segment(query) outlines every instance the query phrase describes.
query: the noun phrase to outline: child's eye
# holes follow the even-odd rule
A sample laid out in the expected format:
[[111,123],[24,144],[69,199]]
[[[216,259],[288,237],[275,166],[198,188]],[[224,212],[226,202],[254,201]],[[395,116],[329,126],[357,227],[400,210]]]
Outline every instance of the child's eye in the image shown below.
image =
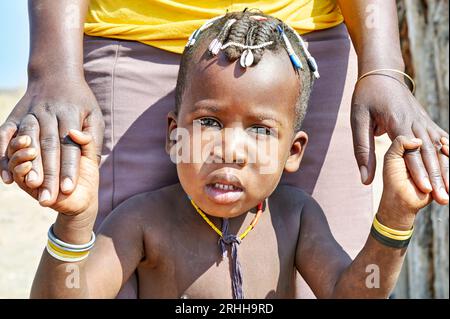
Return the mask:
[[216,120],[212,118],[202,118],[198,120],[201,125],[201,126],[206,127],[221,128],[221,124]]
[[273,133],[271,129],[267,127],[260,126],[256,126],[249,129],[251,130],[251,131],[257,134],[265,135],[269,136],[273,135]]

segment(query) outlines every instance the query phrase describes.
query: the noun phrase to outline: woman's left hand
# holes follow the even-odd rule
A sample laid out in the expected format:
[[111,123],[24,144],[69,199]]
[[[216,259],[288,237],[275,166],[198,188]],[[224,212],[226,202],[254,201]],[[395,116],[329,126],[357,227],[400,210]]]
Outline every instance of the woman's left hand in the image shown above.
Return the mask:
[[433,121],[404,84],[400,80],[388,75],[371,75],[360,80],[357,84],[353,95],[351,115],[351,121],[355,156],[360,169],[362,182],[367,185],[372,183],[375,173],[376,163],[375,154],[374,137],[387,133],[391,140],[401,135],[411,138],[420,138],[424,143],[419,150],[408,152],[405,157],[406,164],[413,180],[417,187],[424,193],[432,193],[433,198],[440,204],[448,204],[449,180],[449,160],[441,151],[441,138],[446,137],[448,142],[448,134]]

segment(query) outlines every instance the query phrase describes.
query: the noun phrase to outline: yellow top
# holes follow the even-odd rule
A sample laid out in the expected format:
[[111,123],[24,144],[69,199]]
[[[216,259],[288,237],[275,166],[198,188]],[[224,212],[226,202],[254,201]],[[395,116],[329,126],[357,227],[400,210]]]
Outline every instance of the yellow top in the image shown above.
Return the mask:
[[181,54],[189,36],[206,21],[216,16],[224,14],[228,11],[243,11],[246,7],[250,9],[257,8],[266,14],[274,16],[289,24],[301,34],[317,30],[333,27],[343,22],[343,17],[335,0],[284,0],[270,1],[266,0],[240,1],[211,0],[205,1],[188,0],[184,1],[166,0],[91,0],[84,31],[87,35],[138,41],[165,50]]

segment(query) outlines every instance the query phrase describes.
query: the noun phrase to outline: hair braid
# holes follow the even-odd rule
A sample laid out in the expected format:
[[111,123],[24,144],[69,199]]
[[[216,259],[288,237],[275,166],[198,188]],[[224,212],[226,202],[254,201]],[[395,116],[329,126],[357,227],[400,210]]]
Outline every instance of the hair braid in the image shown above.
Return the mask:
[[[232,27],[229,34],[227,41],[241,43],[245,43],[245,40],[250,27],[251,27],[253,21],[250,19],[248,14],[241,14],[240,16],[236,17],[237,21]],[[237,47],[232,46],[225,49],[225,54],[230,61],[234,61],[240,57],[243,51],[243,48]],[[230,15],[230,18],[234,18],[233,15]]]
[[[292,28],[289,27],[280,20],[276,18],[266,15],[259,11],[251,10],[247,10],[243,12],[236,12],[228,13],[221,18],[217,18],[201,31],[196,33],[194,41],[195,45],[187,45],[181,60],[176,89],[176,112],[180,106],[184,90],[186,86],[188,74],[194,53],[200,47],[204,48],[205,44],[210,54],[215,55],[221,50],[229,61],[232,62],[240,58],[244,54],[244,60],[248,60],[246,55],[252,54],[251,63],[248,65],[254,66],[262,59],[265,51],[268,50],[278,54],[279,51],[286,51],[286,42],[282,37],[276,27],[280,26],[284,33],[303,68],[296,68],[301,84],[299,91],[299,95],[295,109],[296,113],[296,119],[295,130],[299,130],[305,115],[315,76],[312,70],[308,67],[307,50],[299,41],[299,37]],[[261,46],[253,49],[248,49],[242,48],[249,46]],[[235,19],[232,24],[228,22],[232,19]],[[216,50],[210,50],[209,47],[214,47]],[[224,49],[219,49],[224,45]]]
[[[276,42],[278,41],[278,37],[274,36],[276,30],[276,26],[273,21],[267,20],[261,22],[255,32],[254,37],[254,43],[257,44],[273,41],[275,42],[269,47],[266,47],[270,50],[272,48],[277,46]],[[266,48],[259,48],[254,50],[253,55],[254,53],[254,63],[257,64],[261,59],[263,55]]]

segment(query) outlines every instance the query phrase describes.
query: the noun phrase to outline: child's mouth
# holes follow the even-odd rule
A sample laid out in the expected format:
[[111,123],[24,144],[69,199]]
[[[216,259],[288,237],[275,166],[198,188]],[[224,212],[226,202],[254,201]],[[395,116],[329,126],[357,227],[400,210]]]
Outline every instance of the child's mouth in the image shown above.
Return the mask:
[[244,193],[242,188],[238,186],[230,184],[221,183],[217,182],[218,183],[213,183],[205,185],[205,193],[210,199],[218,204],[230,204],[236,202],[241,198]]

